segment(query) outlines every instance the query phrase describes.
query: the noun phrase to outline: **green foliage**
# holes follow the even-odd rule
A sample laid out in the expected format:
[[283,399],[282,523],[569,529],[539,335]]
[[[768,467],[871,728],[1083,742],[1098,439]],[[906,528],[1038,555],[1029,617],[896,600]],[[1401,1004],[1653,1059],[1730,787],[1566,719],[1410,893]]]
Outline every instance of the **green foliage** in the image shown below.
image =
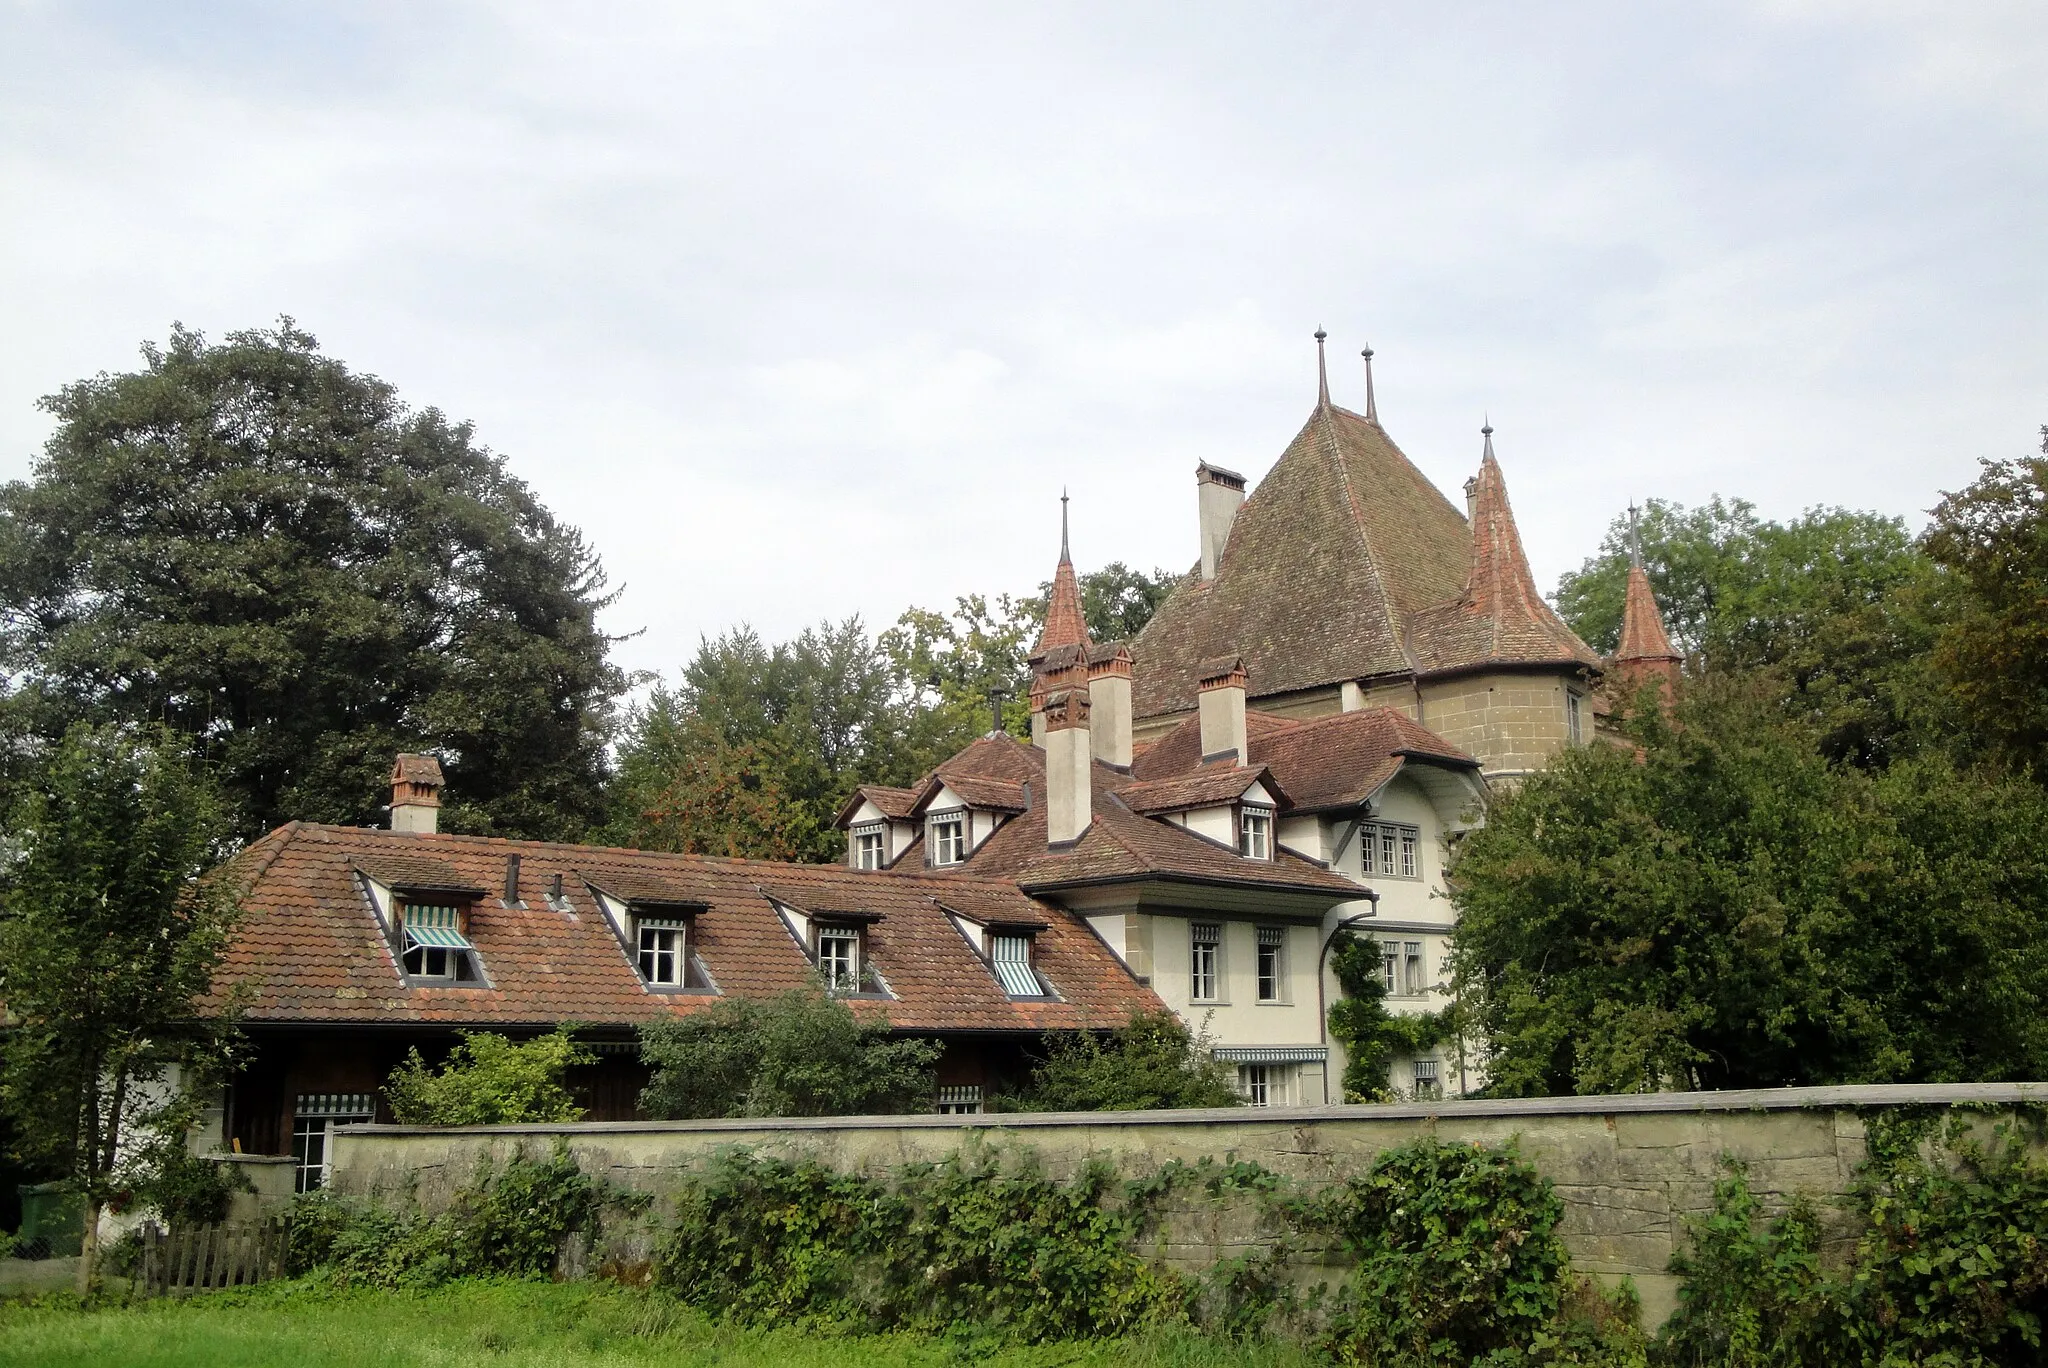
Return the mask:
[[1672,1259],[1671,1270],[1683,1278],[1678,1307],[1660,1335],[1660,1360],[1677,1368],[1788,1368],[1823,1361],[1835,1308],[1827,1305],[1819,1256],[1821,1233],[1816,1211],[1802,1201],[1774,1219],[1764,1220],[1741,1167],[1732,1164],[1716,1184],[1713,1212],[1687,1220],[1688,1248]]
[[154,1136],[161,1143],[182,1144],[209,1083],[218,1077],[235,1037],[231,995],[201,1018],[198,1003],[208,993],[238,909],[232,871],[201,880],[220,855],[220,805],[210,785],[169,739],[81,725],[69,730],[24,798],[9,833],[18,845],[0,916],[0,996],[14,1022],[0,1037],[0,1092],[19,1156],[70,1178],[86,1197],[88,1234],[82,1281],[92,1276],[92,1235],[102,1203],[137,1177],[117,1172],[125,1141]]
[[176,327],[167,348],[145,347],[143,370],[79,381],[43,402],[58,423],[30,480],[0,492],[0,658],[17,683],[0,721],[14,732],[54,739],[73,721],[162,722],[205,752],[244,837],[295,818],[355,824],[378,820],[397,750],[444,749],[444,824],[526,837],[576,837],[596,817],[611,702],[625,686],[594,619],[606,600],[597,557],[457,422],[404,407],[391,387],[319,354],[316,340],[284,319],[275,330],[231,333],[221,344]]
[[593,1063],[595,1056],[574,1041],[571,1026],[565,1023],[549,1034],[516,1044],[500,1034],[463,1032],[438,1074],[426,1065],[415,1046],[386,1082],[385,1091],[397,1123],[411,1125],[454,1126],[576,1121],[584,1115],[563,1083],[568,1069]]
[[1094,1032],[1067,1032],[1047,1037],[1047,1055],[1021,1093],[992,1099],[992,1108],[1019,1111],[1116,1111],[1241,1105],[1233,1067],[1214,1058],[1205,1042],[1174,1014],[1163,1010],[1155,1012],[1134,1011],[1126,1023],[1105,1036]]
[[1142,1209],[1117,1200],[1106,1170],[1092,1167],[1064,1183],[1025,1167],[1006,1169],[987,1156],[908,1167],[886,1182],[737,1151],[723,1154],[679,1196],[677,1224],[663,1248],[659,1275],[684,1301],[745,1321],[817,1320],[869,1329],[905,1328],[944,1331],[970,1327],[980,1336],[1028,1342],[1124,1333],[1149,1323],[1183,1318],[1186,1290],[1180,1280],[1138,1256],[1133,1247],[1145,1221]]
[[1329,1034],[1344,1046],[1347,1062],[1341,1085],[1347,1101],[1391,1101],[1390,1071],[1398,1058],[1418,1055],[1453,1037],[1455,1008],[1438,1012],[1397,1015],[1386,1010],[1381,951],[1376,942],[1347,931],[1341,933],[1330,954],[1330,967],[1344,995],[1328,1009]]
[[433,1285],[453,1278],[487,1276],[531,1278],[551,1276],[562,1247],[572,1235],[593,1233],[604,1209],[627,1201],[582,1171],[560,1141],[548,1157],[536,1160],[518,1154],[497,1172],[486,1158],[446,1210],[432,1217],[402,1212],[356,1198],[318,1191],[300,1196],[288,1211],[292,1273],[323,1272],[334,1282],[392,1288]]
[[[1077,576],[1084,621],[1091,639],[1098,642],[1133,641],[1185,575],[1160,566],[1148,574],[1115,560],[1099,570]],[[1050,603],[1051,581],[1041,582],[1037,595],[1019,604],[1035,629],[1042,624]]]
[[846,1003],[815,988],[790,991],[768,1002],[727,996],[703,1012],[658,1021],[641,1028],[641,1054],[654,1072],[639,1101],[648,1116],[664,1119],[755,1116],[804,1116],[895,1113],[927,1108],[934,1087],[931,1069],[941,1047],[930,1041],[890,1038],[886,1023],[862,1024]]
[[1486,826],[1463,840],[1450,884],[1461,917],[1453,954],[1457,980],[1487,1042],[1491,1089],[1504,1095],[1856,1082],[2033,1078],[2048,1067],[2048,1037],[2036,1005],[2048,990],[2048,941],[2035,910],[2048,902],[2048,796],[2032,785],[1981,778],[1929,753],[1874,773],[1826,763],[1809,728],[1787,719],[1767,690],[1703,680],[1692,686],[1672,725],[1652,713],[1633,722],[1640,753],[1606,745],[1569,751],[1491,806]]
[[131,1197],[141,1205],[153,1209],[171,1228],[214,1225],[227,1220],[234,1194],[254,1192],[254,1185],[238,1165],[190,1153],[184,1127],[170,1134],[159,1132],[123,1175],[132,1185]]

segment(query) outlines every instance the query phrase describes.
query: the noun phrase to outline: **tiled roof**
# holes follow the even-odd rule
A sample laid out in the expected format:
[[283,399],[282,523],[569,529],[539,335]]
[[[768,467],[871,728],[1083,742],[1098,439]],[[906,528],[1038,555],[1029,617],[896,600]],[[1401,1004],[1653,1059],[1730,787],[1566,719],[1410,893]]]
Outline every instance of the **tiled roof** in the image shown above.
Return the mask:
[[1255,697],[1410,670],[1403,630],[1410,613],[1458,597],[1467,567],[1469,536],[1462,514],[1401,452],[1376,422],[1334,406],[1320,405],[1236,515],[1215,579],[1205,583],[1191,571],[1134,641],[1134,714],[1140,718],[1176,713],[1194,706],[1198,664],[1220,654],[1242,654]]
[[438,787],[444,784],[443,771],[437,758],[429,754],[413,753],[401,753],[395,758],[394,779],[404,782]]
[[1618,663],[1641,661],[1676,661],[1682,659],[1673,647],[1661,618],[1661,614],[1644,567],[1635,562],[1629,569],[1620,640],[1612,658]]
[[[243,917],[216,981],[218,990],[241,981],[253,992],[244,1020],[260,1023],[508,1025],[575,1021],[618,1027],[708,1008],[709,995],[649,992],[584,882],[615,890],[658,890],[666,901],[701,901],[694,946],[724,994],[766,996],[807,983],[810,964],[760,889],[767,884],[820,906],[860,906],[883,916],[869,931],[869,952],[897,1000],[853,1002],[855,1011],[906,1030],[1025,1031],[1121,1022],[1133,1008],[1157,1009],[1159,1004],[1075,918],[1024,895],[1014,884],[959,874],[931,877],[444,834],[420,834],[294,823],[251,845],[232,870],[247,883]],[[496,888],[509,854],[520,855],[522,888],[543,889],[561,875],[566,912],[529,893],[523,909],[484,897],[473,903],[467,927],[489,987],[407,987],[354,870],[416,859],[447,868],[473,887]],[[1045,922],[1034,960],[1064,1001],[1012,1001],[933,899],[966,896],[1008,920]]]
[[871,802],[887,819],[904,820],[910,816],[920,796],[920,789],[870,785],[863,785],[856,788],[842,807],[837,819],[840,824],[847,823],[864,802]]
[[1053,649],[1061,647],[1079,647],[1085,652],[1091,644],[1087,629],[1075,572],[1064,543],[1049,598],[1046,618],[1030,659],[1040,661]]
[[1266,767],[1217,764],[1202,767],[1194,773],[1128,784],[1117,791],[1117,796],[1131,812],[1147,815],[1235,803],[1255,784],[1262,782],[1278,801],[1284,804],[1286,797]]
[[[1250,765],[1268,769],[1287,800],[1286,810],[1301,812],[1355,806],[1370,797],[1411,758],[1463,769],[1476,769],[1478,761],[1397,710],[1378,707],[1308,719],[1281,719],[1254,709],[1246,711]],[[1199,720],[1190,716],[1164,735],[1134,766],[1138,779],[1157,783],[1173,775],[1196,771],[1200,765]]]
[[1489,428],[1484,456],[1474,489],[1470,568],[1462,595],[1449,604],[1415,613],[1411,626],[1410,643],[1418,672],[1430,673],[1494,664],[1578,664],[1599,668],[1602,661],[1552,610],[1536,587],[1516,527],[1500,468],[1493,454]]
[[981,775],[956,769],[950,773],[934,775],[921,793],[917,805],[920,809],[927,807],[936,797],[942,783],[970,807],[1002,812],[1022,812],[1029,804],[1029,797],[1024,783],[1007,779]]
[[378,882],[392,888],[413,891],[433,891],[482,893],[485,886],[468,879],[445,861],[405,852],[384,851],[363,855],[353,861],[354,866]]

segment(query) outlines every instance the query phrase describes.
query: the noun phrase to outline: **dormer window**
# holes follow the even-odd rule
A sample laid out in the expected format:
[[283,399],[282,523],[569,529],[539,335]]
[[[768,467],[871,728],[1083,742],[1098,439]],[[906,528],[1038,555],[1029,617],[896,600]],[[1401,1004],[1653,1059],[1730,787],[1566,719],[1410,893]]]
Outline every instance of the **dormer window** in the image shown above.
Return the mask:
[[927,820],[927,844],[931,866],[947,866],[963,863],[967,856],[967,829],[968,813],[963,807],[930,814]]
[[472,959],[474,947],[463,932],[461,909],[453,906],[405,905],[402,916],[402,925],[406,946],[403,961],[407,976],[418,979],[454,982],[474,982],[479,977]]
[[861,933],[856,927],[821,926],[817,935],[816,962],[819,975],[828,991],[852,993],[860,991],[862,976]]
[[881,822],[873,822],[854,827],[851,833],[852,867],[863,870],[878,870],[883,868],[886,862],[885,825]]
[[638,966],[641,977],[650,985],[676,987],[684,985],[687,968],[687,920],[675,918],[642,918],[635,921],[638,949]]
[[1028,935],[1005,932],[992,932],[989,937],[989,951],[992,968],[1007,994],[1013,997],[1041,997],[1046,995],[1046,990],[1032,967],[1032,939]]
[[1274,809],[1260,805],[1242,804],[1239,810],[1239,839],[1240,853],[1247,858],[1261,860],[1272,860],[1272,830]]

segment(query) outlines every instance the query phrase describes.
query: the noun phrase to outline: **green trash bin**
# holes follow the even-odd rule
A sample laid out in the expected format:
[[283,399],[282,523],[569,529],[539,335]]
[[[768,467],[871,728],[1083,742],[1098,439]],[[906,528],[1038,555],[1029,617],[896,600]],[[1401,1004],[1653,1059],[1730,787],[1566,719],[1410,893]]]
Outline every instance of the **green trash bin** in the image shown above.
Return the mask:
[[35,1257],[75,1257],[82,1253],[84,1208],[83,1196],[62,1182],[18,1186],[22,1207],[22,1221],[17,1241],[17,1252]]

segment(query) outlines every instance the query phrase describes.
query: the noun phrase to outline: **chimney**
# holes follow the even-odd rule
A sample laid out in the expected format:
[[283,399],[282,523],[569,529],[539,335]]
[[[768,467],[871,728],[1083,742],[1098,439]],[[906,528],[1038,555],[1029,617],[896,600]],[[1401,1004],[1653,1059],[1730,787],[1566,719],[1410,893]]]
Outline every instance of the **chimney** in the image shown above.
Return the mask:
[[520,887],[521,855],[514,853],[507,856],[505,871],[503,901],[509,908],[520,905]]
[[1198,707],[1202,758],[1204,762],[1229,757],[1234,764],[1245,764],[1248,757],[1246,714],[1247,675],[1240,656],[1232,655],[1205,661],[1198,670]]
[[1127,647],[1119,643],[1093,649],[1088,664],[1088,694],[1091,714],[1090,729],[1094,759],[1115,767],[1129,769],[1133,761],[1132,658]]
[[1474,476],[1466,481],[1464,487],[1468,524],[1476,521],[1479,482],[1478,477]]
[[1086,688],[1064,687],[1048,696],[1045,710],[1047,835],[1049,847],[1073,843],[1087,831],[1092,815],[1090,724],[1090,705]]
[[1202,579],[1206,582],[1215,578],[1234,520],[1245,498],[1245,480],[1242,475],[1202,462],[1197,469],[1201,572]]
[[443,774],[438,760],[432,755],[413,753],[399,753],[392,773],[391,830],[399,832],[434,834],[437,829]]

